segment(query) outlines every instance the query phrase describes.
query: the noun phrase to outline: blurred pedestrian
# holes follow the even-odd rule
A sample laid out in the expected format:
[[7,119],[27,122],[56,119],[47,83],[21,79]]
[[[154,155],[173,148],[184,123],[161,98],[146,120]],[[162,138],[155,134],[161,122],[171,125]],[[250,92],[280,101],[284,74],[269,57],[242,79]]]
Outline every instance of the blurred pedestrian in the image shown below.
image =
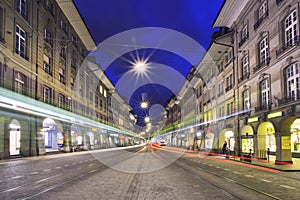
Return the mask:
[[222,148],[222,153],[225,154],[226,154],[227,150],[227,142],[225,140]]

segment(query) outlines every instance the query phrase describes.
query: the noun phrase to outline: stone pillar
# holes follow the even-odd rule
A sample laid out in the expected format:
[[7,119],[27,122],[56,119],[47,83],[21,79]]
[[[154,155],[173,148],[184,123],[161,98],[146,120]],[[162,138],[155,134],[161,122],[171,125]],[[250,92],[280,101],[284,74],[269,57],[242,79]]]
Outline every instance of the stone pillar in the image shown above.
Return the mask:
[[0,116],[0,159],[5,159],[9,157],[8,146],[8,133],[6,120],[4,116]]
[[276,157],[275,164],[291,164],[293,163],[292,159],[291,146],[291,134],[289,133],[277,132],[275,133],[276,143]]
[[69,124],[67,124],[62,127],[64,127],[64,131],[63,136],[64,136],[63,143],[64,151],[67,152],[71,152],[71,134],[70,136],[71,132],[71,125]]

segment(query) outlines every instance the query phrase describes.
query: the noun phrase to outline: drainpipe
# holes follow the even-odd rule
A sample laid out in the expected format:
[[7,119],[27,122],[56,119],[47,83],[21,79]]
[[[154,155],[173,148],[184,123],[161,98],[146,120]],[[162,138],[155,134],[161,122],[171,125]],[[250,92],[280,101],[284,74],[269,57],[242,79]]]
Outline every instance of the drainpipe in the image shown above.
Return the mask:
[[[36,57],[36,66],[35,73],[36,71],[35,88],[35,100],[38,101],[38,52],[39,48],[38,44],[39,34],[39,5],[40,1],[37,1],[37,5],[36,3],[37,8],[36,25]],[[39,138],[38,129],[38,121],[36,115],[35,117],[35,123],[36,137],[35,141],[36,151],[37,156],[39,155],[38,136]]]

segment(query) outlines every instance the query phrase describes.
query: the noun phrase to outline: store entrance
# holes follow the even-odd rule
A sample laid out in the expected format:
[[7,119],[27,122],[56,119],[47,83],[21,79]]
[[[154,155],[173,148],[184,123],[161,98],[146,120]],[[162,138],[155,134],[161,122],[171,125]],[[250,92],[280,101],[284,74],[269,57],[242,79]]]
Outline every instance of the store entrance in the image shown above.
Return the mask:
[[21,141],[21,137],[20,124],[17,120],[13,119],[9,126],[10,129],[9,134],[9,146],[10,156],[20,155]]

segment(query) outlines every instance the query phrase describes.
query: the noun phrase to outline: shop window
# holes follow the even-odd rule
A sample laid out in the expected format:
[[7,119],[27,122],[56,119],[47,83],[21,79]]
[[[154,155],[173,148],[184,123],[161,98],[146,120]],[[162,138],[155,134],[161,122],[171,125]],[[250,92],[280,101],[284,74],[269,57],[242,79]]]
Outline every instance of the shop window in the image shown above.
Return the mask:
[[300,120],[299,118],[295,120],[291,126],[291,151],[294,152],[300,153],[300,130],[299,132],[300,128]]

